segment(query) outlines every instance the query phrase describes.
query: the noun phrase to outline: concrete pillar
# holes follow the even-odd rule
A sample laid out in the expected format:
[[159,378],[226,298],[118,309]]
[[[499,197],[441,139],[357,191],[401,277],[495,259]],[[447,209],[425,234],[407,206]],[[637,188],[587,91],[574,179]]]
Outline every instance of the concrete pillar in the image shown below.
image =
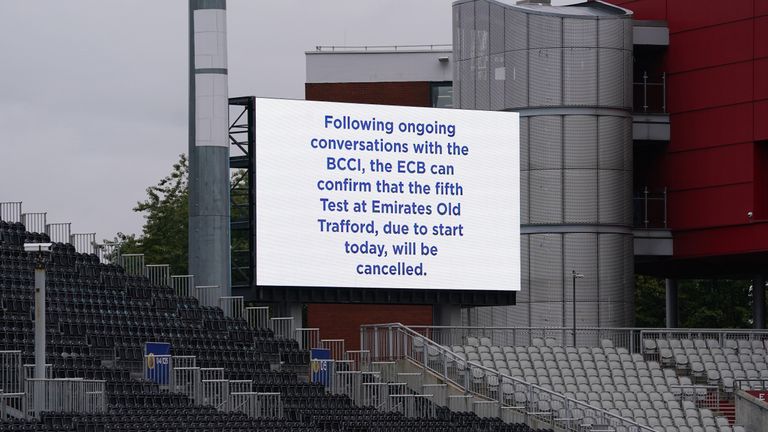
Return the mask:
[[303,303],[279,303],[275,309],[275,314],[274,312],[273,317],[294,317],[293,323],[295,328],[299,328],[304,327],[303,312]]
[[45,371],[46,343],[46,273],[45,269],[41,264],[35,270],[35,314],[34,353],[35,359],[34,378],[39,379],[46,378]]
[[679,326],[678,317],[678,289],[677,280],[668,278],[666,280],[666,328],[676,328]]
[[[440,303],[433,306],[433,324],[436,326],[450,326],[455,327],[462,326],[461,306],[457,304]],[[441,338],[441,343],[445,345],[458,345],[462,344],[460,332],[443,332]]]
[[766,314],[765,284],[766,279],[764,275],[756,275],[753,281],[753,325],[754,329],[765,329]]

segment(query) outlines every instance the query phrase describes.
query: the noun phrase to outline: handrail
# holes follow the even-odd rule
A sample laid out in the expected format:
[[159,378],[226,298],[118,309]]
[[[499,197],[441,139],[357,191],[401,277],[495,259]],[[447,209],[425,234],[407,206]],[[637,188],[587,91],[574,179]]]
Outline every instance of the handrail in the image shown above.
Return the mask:
[[[485,376],[497,376],[500,388],[502,383],[509,382],[524,386],[530,393],[537,392],[549,395],[551,400],[559,399],[583,410],[588,410],[599,413],[601,417],[613,419],[637,430],[655,432],[652,428],[645,426],[602,409],[574,399],[523,380],[501,373],[497,370],[489,368],[475,362],[467,360],[458,355],[445,347],[438,344],[427,337],[399,323],[368,325],[361,326],[361,344],[365,347],[365,337],[364,328],[389,331],[396,330],[419,340],[422,344],[424,356],[422,368],[431,370],[441,376],[445,381],[449,381],[459,387],[464,388],[465,392],[475,394],[485,398],[489,396],[473,391],[469,386],[464,386],[448,377],[446,371],[438,371],[428,366],[427,351],[435,351],[450,359],[457,364],[466,364],[483,372]],[[372,355],[376,356],[375,360],[379,360],[377,350],[368,348]],[[390,352],[388,358],[394,357],[394,352]],[[388,343],[390,351],[394,351],[392,346]],[[408,358],[405,352],[401,358]],[[500,406],[506,404],[500,399]]]

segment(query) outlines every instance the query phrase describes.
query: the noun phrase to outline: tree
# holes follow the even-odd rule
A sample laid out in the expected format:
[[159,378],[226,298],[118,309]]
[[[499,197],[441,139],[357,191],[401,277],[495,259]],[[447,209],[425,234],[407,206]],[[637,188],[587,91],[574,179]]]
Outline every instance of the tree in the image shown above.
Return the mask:
[[187,274],[188,262],[188,167],[186,154],[180,154],[178,163],[174,163],[172,173],[160,180],[157,185],[146,188],[147,198],[144,202],[138,202],[132,211],[144,213],[145,222],[140,236],[117,233],[117,240],[120,244],[120,254],[139,253],[145,254],[145,262],[156,264],[170,264],[171,274]]
[[638,327],[665,327],[665,286],[663,280],[649,276],[637,275],[635,277],[635,305],[636,309],[635,324]]

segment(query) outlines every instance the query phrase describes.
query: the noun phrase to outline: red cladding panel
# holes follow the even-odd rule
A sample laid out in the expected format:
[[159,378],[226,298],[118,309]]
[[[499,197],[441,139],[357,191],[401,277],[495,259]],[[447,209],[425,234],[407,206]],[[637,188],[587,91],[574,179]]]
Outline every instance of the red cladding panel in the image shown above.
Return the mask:
[[754,137],[755,141],[763,141],[768,140],[768,100],[754,103]]
[[431,106],[429,82],[376,82],[372,83],[305,83],[305,95],[307,100],[341,102],[427,107]]
[[752,208],[753,190],[752,183],[682,191],[670,191],[668,208],[670,225],[673,230],[713,227],[727,225],[743,224],[748,222],[747,213]]
[[698,109],[748,102],[752,100],[752,83],[753,67],[751,61],[730,65],[674,74],[669,76],[669,104],[670,112],[675,113]]
[[[669,0],[668,5],[668,21],[670,32],[672,33],[724,23],[753,17],[753,0]],[[758,4],[766,0],[757,0]]]
[[705,149],[667,154],[664,163],[666,170],[665,177],[671,190],[678,191],[682,189],[699,188],[750,182],[753,180],[753,143],[748,143],[710,148]]
[[671,34],[668,55],[668,72],[670,73],[751,60],[753,56],[753,21],[750,19],[712,27],[708,27],[686,32]]
[[707,256],[733,254],[768,250],[768,224],[760,223],[742,225],[708,230],[685,232],[676,232],[674,236],[674,249],[676,257],[682,257]]
[[[754,48],[755,58],[768,57],[768,16],[763,16],[765,17],[756,18],[754,22]],[[768,1],[763,0],[759,3],[768,4]]]
[[743,143],[752,141],[752,120],[753,111],[752,104],[747,103],[742,104],[677,114],[673,114],[670,119],[671,135],[668,151],[672,152],[697,148],[703,148],[727,144]]
[[755,70],[754,75],[755,82],[754,85],[754,96],[755,100],[768,99],[768,57],[759,60],[755,60],[754,65]]
[[345,339],[345,349],[351,350],[359,349],[360,325],[367,324],[375,324],[399,322],[408,325],[420,325],[425,326],[432,325],[432,306],[426,305],[346,304],[309,304],[307,311],[307,327],[320,329],[320,334],[323,339]]
[[754,4],[755,10],[755,15],[758,16],[768,15],[768,2],[767,2],[763,0],[755,0]]
[[633,18],[637,20],[666,20],[667,0],[637,0],[633,1],[613,0],[609,0],[610,2],[618,5],[623,8],[633,11]]

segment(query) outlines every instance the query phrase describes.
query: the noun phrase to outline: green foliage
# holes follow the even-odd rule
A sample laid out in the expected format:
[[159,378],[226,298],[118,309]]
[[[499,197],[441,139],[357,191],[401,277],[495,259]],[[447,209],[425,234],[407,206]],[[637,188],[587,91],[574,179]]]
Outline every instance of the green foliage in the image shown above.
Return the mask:
[[640,275],[635,275],[635,295],[636,317],[635,325],[638,327],[665,327],[665,284],[664,280],[648,276]]
[[145,263],[160,264],[170,264],[172,274],[187,274],[188,260],[188,167],[186,155],[181,154],[178,162],[173,165],[173,169],[170,174],[159,181],[157,185],[146,188],[147,200],[137,203],[133,210],[144,214],[145,222],[140,236],[118,233],[116,240],[121,243],[120,254],[139,253],[145,254]]

